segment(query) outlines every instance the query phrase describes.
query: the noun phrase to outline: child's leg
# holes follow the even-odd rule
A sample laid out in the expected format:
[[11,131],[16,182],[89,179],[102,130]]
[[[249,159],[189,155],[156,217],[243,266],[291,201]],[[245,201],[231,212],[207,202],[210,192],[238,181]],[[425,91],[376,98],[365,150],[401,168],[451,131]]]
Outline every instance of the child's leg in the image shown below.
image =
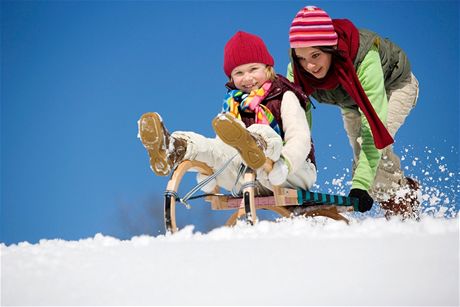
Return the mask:
[[[266,148],[264,150],[265,156],[275,162],[280,158],[283,145],[281,137],[270,127],[266,125],[254,124],[247,129],[251,134],[260,136],[266,144]],[[301,167],[295,171],[288,174],[286,181],[280,186],[287,188],[294,188],[292,189],[300,188],[308,191],[313,185],[316,182],[317,174],[315,165],[309,161],[305,160]],[[270,188],[271,185],[265,172],[258,172],[258,180],[265,186]]]
[[258,142],[264,145],[259,145],[263,150],[264,156],[269,159],[275,162],[280,158],[283,146],[283,142],[281,137],[269,126],[264,124],[254,124],[247,128],[247,130]]
[[[235,148],[240,154],[246,165],[258,171],[257,183],[259,187],[257,195],[266,195],[272,188],[266,173],[262,168],[267,158],[275,162],[280,158],[283,143],[281,138],[269,125],[254,124],[246,129],[241,121],[229,115],[223,115],[216,117],[213,121],[213,126],[216,132],[222,141]],[[316,179],[316,170],[313,176],[311,167],[306,165],[304,169],[292,174],[293,184],[286,182],[286,187],[298,187],[309,188]],[[296,177],[306,175],[308,176],[302,179]]]
[[[225,165],[227,161],[232,160],[219,176],[216,177],[217,185],[229,191],[231,191],[235,183],[242,160],[237,151],[232,147],[227,145],[217,138],[207,138],[199,134],[192,132],[187,132],[177,131],[172,134],[172,138],[184,140],[187,145],[183,160],[188,160],[199,161],[205,163],[215,171],[217,171]],[[240,188],[243,182],[241,177],[236,187]]]
[[[242,123],[230,116],[220,119],[217,117],[213,123],[214,127],[222,128],[221,130],[215,129],[219,136],[227,142],[236,147],[240,153],[242,152],[247,154],[242,154],[243,159],[250,166],[252,165],[246,161],[250,151],[254,146],[258,146],[259,150],[263,149],[263,157],[265,162],[265,157],[270,159],[275,162],[279,160],[283,146],[282,138],[268,125],[254,124],[245,129]],[[305,161],[305,163],[296,171],[288,175],[286,182],[282,185],[283,187],[294,188],[310,189],[316,181],[317,176],[316,171],[316,167],[309,161]],[[259,168],[258,175],[258,181],[264,186],[268,188],[272,187],[265,172]],[[251,142],[253,145],[246,145]],[[226,123],[223,126],[222,122]],[[264,144],[261,147],[260,143]]]
[[170,142],[170,136],[163,123],[160,114],[151,112],[143,114],[138,122],[139,139],[140,138],[149,155],[151,168],[157,175],[162,176],[168,175],[174,162],[168,156],[167,152]]
[[223,142],[237,150],[246,164],[251,168],[255,170],[263,166],[266,159],[263,149],[267,145],[255,136],[248,132],[244,124],[239,120],[228,114],[221,114],[215,118],[212,123],[214,129],[216,133]]
[[[159,176],[165,176],[169,174],[174,166],[184,160],[193,160],[205,163],[215,171],[219,170],[231,159],[230,163],[216,179],[217,185],[229,191],[236,185],[236,190],[240,189],[243,183],[243,176],[235,183],[242,160],[236,149],[224,143],[219,138],[207,138],[193,132],[174,132],[171,136],[163,124],[161,117],[158,113],[145,113],[140,119],[138,123],[139,127],[139,136],[144,146],[147,150],[150,158],[151,169]],[[267,190],[258,183],[256,183],[256,195],[267,195]]]

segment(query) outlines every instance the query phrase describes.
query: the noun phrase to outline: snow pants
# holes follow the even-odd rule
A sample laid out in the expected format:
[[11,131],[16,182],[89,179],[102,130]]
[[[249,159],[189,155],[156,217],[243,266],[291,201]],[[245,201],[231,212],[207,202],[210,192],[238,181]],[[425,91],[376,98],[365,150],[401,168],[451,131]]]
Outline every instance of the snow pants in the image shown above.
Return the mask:
[[[236,181],[241,164],[244,163],[236,149],[226,144],[216,136],[215,138],[208,138],[193,132],[189,132],[177,131],[172,134],[172,137],[187,140],[187,147],[184,160],[191,160],[204,162],[216,172],[218,170],[231,159],[232,159],[228,166],[216,177],[217,185],[229,191],[234,187],[239,191],[243,183],[243,176]],[[267,149],[263,151],[267,157],[276,162],[280,157],[283,144],[281,137],[269,126],[265,125],[255,124],[247,128],[249,132],[258,134],[266,141]],[[309,189],[316,181],[316,167],[308,161],[305,161],[301,168],[292,173],[288,174],[286,182],[282,185],[283,187]],[[269,195],[271,187],[265,172],[259,170],[256,182],[256,195]]]
[[[419,91],[419,83],[412,73],[407,79],[386,91],[388,103],[387,128],[391,136],[394,138],[397,132],[402,125],[412,109],[414,108],[417,102]],[[406,183],[405,177],[402,170],[399,157],[394,153],[392,144],[382,150],[382,156],[378,167],[373,185],[369,192],[372,197],[377,201],[385,201],[388,197],[388,192],[395,191]],[[345,129],[352,147],[354,156],[353,169],[355,169],[361,149],[358,139],[360,137],[361,117],[359,111],[351,111],[342,114]]]

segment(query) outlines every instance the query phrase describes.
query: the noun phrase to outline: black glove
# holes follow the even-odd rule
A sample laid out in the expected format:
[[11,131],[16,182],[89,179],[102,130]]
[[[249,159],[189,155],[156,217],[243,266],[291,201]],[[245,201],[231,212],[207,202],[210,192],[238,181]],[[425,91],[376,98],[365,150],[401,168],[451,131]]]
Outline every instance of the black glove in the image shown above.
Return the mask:
[[351,189],[348,196],[358,198],[359,202],[358,206],[358,210],[361,212],[365,212],[370,210],[372,207],[374,201],[367,191],[359,189],[353,188],[355,189]]

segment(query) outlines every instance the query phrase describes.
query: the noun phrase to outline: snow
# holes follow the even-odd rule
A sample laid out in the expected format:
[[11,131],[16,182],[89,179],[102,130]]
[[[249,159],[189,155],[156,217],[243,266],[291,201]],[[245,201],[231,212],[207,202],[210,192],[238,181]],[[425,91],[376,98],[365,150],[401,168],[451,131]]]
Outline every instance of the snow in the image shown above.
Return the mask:
[[[439,157],[435,150],[426,148],[423,158],[414,157],[414,149],[410,146],[404,148],[400,159],[406,163],[405,173],[421,183],[420,199],[422,203],[421,221],[392,219],[388,221],[382,217],[382,212],[377,205],[367,214],[347,213],[350,224],[322,218],[302,218],[261,221],[252,227],[241,222],[234,228],[221,227],[202,234],[190,226],[185,226],[177,234],[135,236],[128,240],[122,240],[101,234],[77,241],[43,240],[36,244],[24,242],[11,245],[0,244],[1,268],[1,305],[46,305],[50,306],[79,305],[347,305],[380,305],[386,306],[401,305],[422,306],[459,305],[459,207],[457,199],[460,191],[459,172],[448,166],[443,156]],[[350,187],[350,168],[343,168],[343,173],[315,185],[316,190],[345,196]],[[331,160],[350,165],[344,162],[331,155]]]
[[[457,199],[460,194],[460,182],[459,177],[458,162],[450,162],[454,165],[449,166],[446,157],[437,149],[426,146],[422,152],[413,145],[405,145],[404,147],[396,151],[400,156],[400,160],[404,162],[405,166],[403,166],[405,176],[409,176],[419,182],[421,187],[419,198],[421,201],[421,208],[423,213],[438,217],[444,216],[449,218],[456,217],[460,209]],[[336,173],[334,178],[319,179],[318,183],[314,185],[314,190],[331,194],[346,195],[351,187],[351,176],[349,168],[344,167],[341,173]],[[322,158],[325,165],[334,165],[338,162],[341,165],[348,165],[351,163],[342,159],[337,160],[333,155],[329,159],[327,154]],[[383,213],[376,205],[369,215],[375,217],[381,217]],[[458,158],[458,151],[452,146],[451,152]],[[407,190],[403,189],[396,193],[401,197]],[[331,151],[335,150],[334,145],[328,144]]]
[[251,227],[241,222],[233,228],[221,227],[204,234],[194,231],[193,226],[187,226],[174,235],[137,236],[125,241],[100,234],[79,241],[43,240],[36,244],[24,242],[7,246],[1,243],[1,291],[2,305],[252,305],[418,305],[459,305],[459,218],[443,218],[424,215],[419,222],[394,219],[388,221],[383,218],[352,218],[350,224],[321,218],[282,219],[277,222],[262,221]]

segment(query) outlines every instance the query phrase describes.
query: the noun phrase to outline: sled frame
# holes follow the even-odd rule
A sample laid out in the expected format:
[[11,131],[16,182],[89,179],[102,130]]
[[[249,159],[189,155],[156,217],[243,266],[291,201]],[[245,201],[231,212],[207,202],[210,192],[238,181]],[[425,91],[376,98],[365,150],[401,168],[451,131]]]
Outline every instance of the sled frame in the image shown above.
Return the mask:
[[[273,187],[273,196],[255,196],[254,185],[249,184],[244,187],[242,193],[242,197],[234,197],[227,195],[213,195],[205,197],[205,201],[210,202],[212,210],[233,210],[234,212],[228,219],[225,224],[227,226],[234,226],[239,218],[245,217],[248,222],[253,225],[257,222],[257,210],[263,209],[272,211],[283,217],[288,218],[292,216],[292,212],[285,207],[288,206],[302,206],[302,215],[309,217],[321,216],[348,223],[348,219],[341,214],[345,212],[353,211],[353,206],[319,205],[312,205],[304,206],[306,204],[298,205],[298,199],[297,190],[278,187]],[[183,177],[186,173],[191,171],[198,172],[206,176],[212,175],[213,171],[208,165],[202,162],[189,160],[184,160],[174,170],[167,184],[164,203],[164,219],[166,231],[173,233],[178,231],[176,220],[176,205],[177,201],[176,196]],[[255,182],[256,177],[255,172],[249,168],[244,175],[244,182],[247,183]],[[216,187],[212,194],[219,194],[220,187]]]

